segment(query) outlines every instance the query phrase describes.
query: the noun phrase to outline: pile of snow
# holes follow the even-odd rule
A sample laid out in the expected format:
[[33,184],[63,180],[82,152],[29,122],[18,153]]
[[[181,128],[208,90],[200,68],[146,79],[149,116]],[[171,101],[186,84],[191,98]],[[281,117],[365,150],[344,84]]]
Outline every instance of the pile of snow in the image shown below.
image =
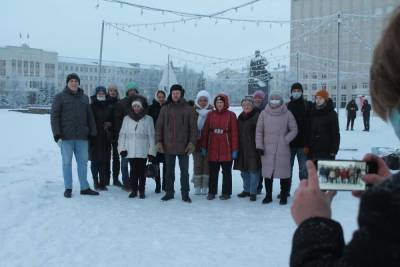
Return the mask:
[[[155,185],[153,180],[147,179],[145,200],[129,199],[126,192],[112,186],[98,197],[87,197],[78,195],[79,187],[74,169],[74,190],[72,199],[65,199],[62,195],[64,190],[61,169],[61,159],[58,146],[53,142],[48,115],[33,115],[0,110],[0,120],[3,126],[0,132],[1,147],[0,152],[0,259],[0,266],[226,266],[287,266],[290,253],[292,235],[296,227],[290,215],[290,205],[280,206],[275,196],[279,193],[279,181],[274,182],[274,203],[267,205],[261,205],[262,195],[255,204],[246,199],[237,199],[236,194],[242,191],[242,182],[239,172],[233,171],[233,198],[227,201],[207,201],[204,196],[191,195],[193,203],[188,205],[180,200],[179,182],[177,178],[175,200],[164,203],[160,199],[162,195],[154,193]],[[341,149],[338,159],[359,159],[374,146],[397,147],[398,142],[390,126],[373,116],[371,123],[371,133],[362,132],[362,118],[357,118],[354,131],[345,131],[345,113],[341,112],[340,122],[341,130]],[[356,219],[358,201],[348,193],[339,193],[333,203],[333,217],[343,224],[346,240],[350,239],[353,231],[357,228]],[[297,183],[298,168],[296,164],[292,196]],[[237,113],[241,109],[233,108]]]

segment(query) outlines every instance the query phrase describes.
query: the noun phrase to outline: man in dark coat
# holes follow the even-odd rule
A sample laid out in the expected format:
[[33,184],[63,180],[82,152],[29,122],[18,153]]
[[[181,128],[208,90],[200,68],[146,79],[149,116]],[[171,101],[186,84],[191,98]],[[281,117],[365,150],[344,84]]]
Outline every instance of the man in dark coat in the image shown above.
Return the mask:
[[[157,176],[155,177],[156,185],[155,192],[160,194],[161,190],[165,190],[165,183],[166,167],[164,155],[163,153],[157,152],[156,158],[154,164],[158,165],[157,171],[158,170]],[[152,118],[154,123],[154,127],[156,127],[156,123],[160,112],[162,107],[165,103],[166,99],[166,94],[164,90],[160,89],[158,89],[155,93],[155,97],[153,100],[153,104],[149,106],[148,113]],[[161,172],[159,167],[161,162],[163,164],[162,173],[163,178],[162,179],[162,187],[161,184]]]
[[306,139],[305,146],[308,151],[308,159],[316,160],[317,159],[335,159],[337,153],[339,149],[340,140],[340,136],[338,118],[336,111],[334,109],[332,100],[329,98],[329,94],[326,90],[322,89],[315,94],[316,100],[311,110],[309,122],[306,133]]
[[95,94],[91,98],[92,101],[91,106],[94,117],[95,118],[97,133],[96,137],[91,140],[89,144],[89,158],[91,161],[91,170],[95,188],[99,190],[107,190],[107,169],[109,165],[111,153],[111,144],[112,134],[111,132],[112,110],[106,98],[106,88],[102,86],[98,86],[95,90]]
[[[254,92],[253,97],[254,106],[254,110],[259,113],[262,112],[267,104],[267,101],[265,93],[261,90],[258,90]],[[261,194],[263,186],[263,180],[264,180],[262,176],[260,176],[259,183],[257,189],[257,194]]]
[[[126,92],[125,98],[121,99],[116,105],[113,114],[113,123],[114,127],[115,135],[118,138],[124,117],[129,113],[127,112],[131,109],[130,105],[132,97],[139,94],[137,86],[135,83],[128,83],[127,87]],[[128,160],[125,158],[121,158],[121,168],[123,187],[124,191],[130,191],[129,179],[128,166]]]
[[363,105],[361,110],[362,112],[363,117],[364,129],[363,131],[369,131],[370,127],[370,116],[371,106],[368,102],[368,100],[364,100]]
[[93,139],[96,135],[96,126],[89,102],[89,99],[79,87],[80,83],[80,79],[77,74],[72,73],[67,76],[66,82],[66,86],[63,91],[55,95],[52,105],[51,112],[51,126],[55,142],[58,143],[61,149],[64,182],[65,188],[64,197],[71,198],[72,194],[72,158],[74,154],[77,162],[78,175],[81,189],[80,193],[83,195],[98,195],[99,193],[90,189],[87,179],[88,143],[88,139]]
[[[297,159],[299,168],[299,179],[301,180],[307,178],[306,165],[307,155],[308,151],[306,151],[305,147],[307,124],[308,126],[312,103],[304,99],[303,94],[303,88],[301,83],[294,83],[291,87],[291,94],[290,101],[287,106],[294,116],[298,127],[298,133],[295,139],[290,143],[291,153],[291,168],[293,172],[293,168],[296,155]],[[291,187],[292,177],[290,177],[289,195]]]
[[355,130],[354,129],[354,122],[357,115],[358,108],[357,104],[356,104],[354,99],[353,99],[347,104],[346,108],[347,112],[347,123],[346,130],[349,130],[349,125],[351,125],[351,131]]
[[175,164],[177,156],[181,173],[181,194],[183,202],[192,203],[189,194],[189,155],[195,151],[195,146],[197,139],[197,125],[196,116],[194,108],[189,106],[184,98],[184,90],[181,85],[176,84],[171,86],[170,93],[168,97],[167,104],[162,107],[156,125],[156,144],[158,152],[165,154],[165,160],[167,168],[167,172],[165,186],[166,193],[162,200],[167,201],[174,198]]
[[[118,151],[118,136],[114,128],[113,124],[111,128],[112,137],[112,141],[111,145],[112,151],[112,169],[113,185],[121,187],[122,185],[119,180],[120,166],[120,157]],[[119,100],[119,96],[118,87],[114,84],[110,84],[107,89],[107,101],[112,111],[112,123],[114,120],[114,113],[117,104]],[[111,170],[111,160],[107,161],[108,165],[107,170],[107,179],[106,184],[110,186]]]

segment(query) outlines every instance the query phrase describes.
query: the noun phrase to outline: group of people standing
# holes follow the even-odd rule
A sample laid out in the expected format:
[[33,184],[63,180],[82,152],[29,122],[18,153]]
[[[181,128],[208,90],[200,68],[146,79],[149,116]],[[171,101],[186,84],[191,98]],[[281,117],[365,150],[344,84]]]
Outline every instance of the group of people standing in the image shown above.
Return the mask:
[[[299,179],[307,179],[307,174],[305,165],[306,159],[334,159],[338,151],[340,140],[338,120],[327,90],[318,90],[314,104],[304,99],[302,85],[298,83],[292,84],[290,102],[285,104],[280,91],[272,91],[268,99],[262,91],[256,91],[253,96],[244,97],[241,102],[242,110],[238,117],[230,110],[229,97],[221,92],[213,100],[206,90],[199,91],[192,107],[186,100],[184,88],[178,84],[171,86],[169,93],[158,89],[150,106],[146,98],[139,93],[137,86],[133,82],[127,85],[125,97],[120,99],[117,87],[112,84],[107,88],[98,85],[89,105],[89,99],[79,87],[80,80],[78,74],[68,74],[66,88],[54,98],[51,115],[51,123],[55,140],[61,146],[66,191],[64,195],[69,198],[72,194],[71,160],[74,152],[77,159],[82,194],[98,195],[97,191],[107,190],[111,182],[129,192],[129,198],[145,198],[146,170],[150,163],[155,169],[156,193],[166,192],[161,200],[167,201],[175,197],[175,165],[178,158],[180,173],[180,188],[182,200],[190,203],[189,166],[189,155],[193,155],[193,170],[192,181],[196,195],[207,195],[207,200],[213,200],[218,194],[218,175],[222,170],[222,189],[219,198],[224,201],[232,197],[232,169],[240,171],[243,182],[243,190],[237,197],[244,198],[249,197],[250,201],[256,201],[264,182],[266,195],[262,202],[266,204],[272,201],[273,178],[280,178],[281,191],[278,196],[281,204],[286,204],[291,189],[292,169],[297,156],[299,167]],[[91,160],[91,169],[95,191],[90,189],[86,179],[87,159]],[[120,171],[122,175],[122,184],[118,179]]]
[[[359,110],[355,100],[353,99],[349,101],[350,102],[346,105],[347,117],[347,121],[346,130],[348,131],[350,125],[350,130],[353,131],[354,129],[354,122],[357,116],[357,111]],[[371,106],[366,98],[362,100],[362,105],[361,112],[363,117],[363,121],[364,127],[363,131],[369,131],[370,127],[370,118]]]

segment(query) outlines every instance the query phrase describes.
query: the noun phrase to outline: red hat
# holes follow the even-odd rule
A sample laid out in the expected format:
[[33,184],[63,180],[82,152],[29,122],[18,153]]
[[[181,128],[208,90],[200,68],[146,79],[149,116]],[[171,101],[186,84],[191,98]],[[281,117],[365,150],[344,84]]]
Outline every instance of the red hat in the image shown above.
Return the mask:
[[324,98],[326,101],[329,97],[329,92],[325,89],[321,89],[315,93],[315,96],[318,96]]

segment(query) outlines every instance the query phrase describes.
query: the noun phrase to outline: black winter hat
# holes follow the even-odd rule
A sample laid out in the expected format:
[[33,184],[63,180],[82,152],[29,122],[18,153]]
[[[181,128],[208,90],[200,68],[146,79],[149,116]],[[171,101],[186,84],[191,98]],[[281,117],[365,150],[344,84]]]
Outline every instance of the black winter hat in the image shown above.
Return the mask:
[[67,76],[66,81],[67,85],[68,83],[71,79],[76,79],[80,85],[80,79],[78,75],[79,74],[74,73],[71,73]]
[[181,91],[182,98],[184,95],[185,91],[182,86],[178,84],[175,84],[171,86],[170,91],[170,95],[172,92],[173,91]]
[[297,83],[292,84],[291,88],[291,92],[295,89],[300,89],[303,93],[303,88],[302,84],[297,82]]

